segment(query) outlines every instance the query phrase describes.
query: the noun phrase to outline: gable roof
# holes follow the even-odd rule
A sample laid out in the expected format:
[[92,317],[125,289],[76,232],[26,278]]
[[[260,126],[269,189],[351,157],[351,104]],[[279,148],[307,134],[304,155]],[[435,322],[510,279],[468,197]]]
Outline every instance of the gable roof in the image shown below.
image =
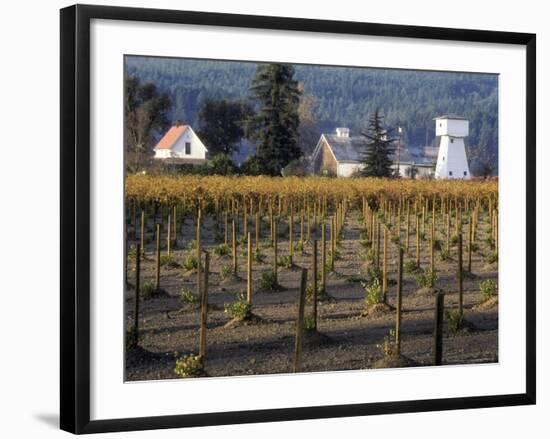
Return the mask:
[[[338,162],[361,162],[363,155],[367,150],[368,146],[368,140],[363,136],[353,136],[345,137],[332,134],[323,134],[322,138],[324,137],[332,152]],[[402,147],[401,145],[399,157],[401,163],[413,162],[412,157],[407,148]],[[397,149],[389,156],[392,161],[397,161]]]
[[188,125],[176,125],[171,127],[168,131],[160,140],[154,148],[155,149],[171,149],[178,140],[185,132],[189,127]]
[[460,120],[468,120],[468,119],[462,116],[454,114],[446,114],[448,115],[444,115],[433,118],[433,120],[447,119]]

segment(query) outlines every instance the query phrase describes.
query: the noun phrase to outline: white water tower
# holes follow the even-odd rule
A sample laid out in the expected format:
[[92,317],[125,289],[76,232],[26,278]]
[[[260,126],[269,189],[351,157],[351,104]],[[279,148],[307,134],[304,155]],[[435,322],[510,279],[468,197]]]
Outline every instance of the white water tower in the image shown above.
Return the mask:
[[436,126],[436,135],[441,137],[435,173],[435,178],[440,179],[471,179],[465,148],[464,139],[469,133],[469,121],[463,117],[454,115],[444,115],[434,119]]

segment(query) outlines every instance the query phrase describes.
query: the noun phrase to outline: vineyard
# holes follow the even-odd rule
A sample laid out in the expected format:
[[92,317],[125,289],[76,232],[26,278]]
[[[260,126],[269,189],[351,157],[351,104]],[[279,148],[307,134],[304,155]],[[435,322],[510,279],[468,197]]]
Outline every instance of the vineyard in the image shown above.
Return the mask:
[[129,175],[126,180],[126,379],[141,380],[205,376],[219,376],[474,363],[498,361],[498,181],[463,181],[302,178],[165,176]]

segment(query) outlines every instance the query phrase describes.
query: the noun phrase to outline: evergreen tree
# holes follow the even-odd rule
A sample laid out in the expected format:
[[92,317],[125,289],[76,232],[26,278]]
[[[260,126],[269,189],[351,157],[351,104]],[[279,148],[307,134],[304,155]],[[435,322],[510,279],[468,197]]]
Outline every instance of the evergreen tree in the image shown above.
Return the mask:
[[261,165],[262,173],[272,175],[280,175],[282,168],[292,161],[300,157],[301,153],[297,141],[299,122],[298,110],[300,101],[300,94],[297,81],[293,79],[294,69],[291,65],[275,64],[262,64],[257,67],[256,75],[252,83],[250,90],[253,96],[259,102],[259,111],[248,120],[247,133],[250,139],[257,141],[256,157]]
[[369,120],[368,131],[361,134],[368,139],[367,147],[362,160],[364,167],[362,171],[362,176],[373,177],[392,177],[392,161],[390,157],[394,150],[393,142],[396,140],[389,137],[389,132],[382,126],[383,118],[379,113],[378,108]]
[[232,102],[225,100],[207,100],[203,105],[199,113],[199,130],[198,134],[207,147],[211,156],[218,154],[224,154],[229,156],[235,151],[237,142],[244,136],[243,124],[245,120],[251,113],[251,108],[246,104],[239,102]]

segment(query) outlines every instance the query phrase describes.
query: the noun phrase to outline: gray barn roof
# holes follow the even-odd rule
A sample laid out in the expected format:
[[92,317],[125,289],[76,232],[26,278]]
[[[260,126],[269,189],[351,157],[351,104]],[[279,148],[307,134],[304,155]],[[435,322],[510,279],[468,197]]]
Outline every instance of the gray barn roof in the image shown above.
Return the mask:
[[[330,146],[332,151],[335,156],[337,161],[342,162],[358,162],[362,160],[364,154],[367,150],[368,146],[366,137],[360,136],[341,137],[334,134],[323,134],[326,140]],[[400,150],[400,162],[404,163],[409,162],[413,163],[413,158],[407,149],[402,146]],[[390,156],[393,162],[397,160],[397,150]]]

